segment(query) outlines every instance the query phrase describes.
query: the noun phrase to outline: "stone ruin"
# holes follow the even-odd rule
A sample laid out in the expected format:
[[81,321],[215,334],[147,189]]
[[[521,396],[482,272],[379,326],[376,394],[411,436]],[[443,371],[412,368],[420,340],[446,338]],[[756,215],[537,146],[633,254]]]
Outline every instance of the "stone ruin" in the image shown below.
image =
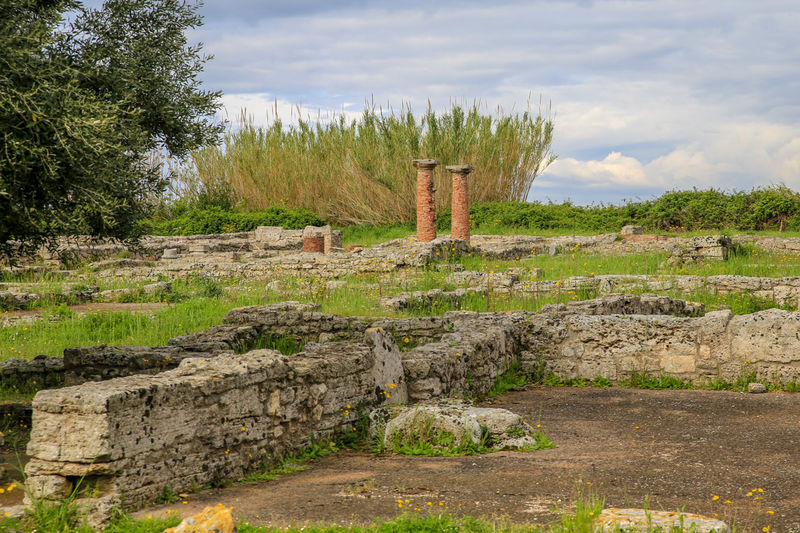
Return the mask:
[[[98,347],[69,350],[64,357],[63,380],[72,386],[38,392],[33,403],[33,422],[26,471],[33,496],[58,497],[68,493],[82,477],[96,497],[83,500],[95,524],[104,521],[115,506],[130,509],[153,502],[165,485],[177,492],[222,479],[242,477],[283,453],[352,426],[360,414],[383,406],[457,397],[481,397],[514,362],[531,376],[545,368],[563,378],[622,380],[633,373],[664,374],[701,382],[720,378],[731,380],[750,372],[763,380],[788,382],[800,378],[797,340],[800,336],[800,314],[775,309],[735,317],[728,310],[706,313],[696,305],[656,295],[623,295],[545,308],[541,313],[521,312],[494,313],[450,312],[441,317],[378,320],[320,314],[313,305],[292,303],[246,307],[230,311],[219,327],[173,339],[164,347]],[[295,337],[302,351],[289,356],[272,349],[252,349],[277,336]]]

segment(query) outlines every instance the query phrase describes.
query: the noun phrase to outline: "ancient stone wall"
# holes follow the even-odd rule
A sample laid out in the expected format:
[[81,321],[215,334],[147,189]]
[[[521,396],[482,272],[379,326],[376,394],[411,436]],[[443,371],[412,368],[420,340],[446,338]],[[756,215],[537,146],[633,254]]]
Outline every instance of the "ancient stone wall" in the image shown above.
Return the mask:
[[729,311],[718,311],[694,318],[669,316],[621,315],[595,315],[576,313],[545,313],[530,315],[519,331],[525,368],[533,368],[540,358],[546,362],[547,368],[560,377],[591,379],[602,377],[615,381],[629,377],[634,372],[655,375],[662,374],[691,380],[698,384],[717,379],[733,380],[752,373],[758,380],[784,383],[800,380],[800,353],[797,349],[800,336],[800,313],[771,309],[756,313],[735,316]]
[[758,298],[774,301],[781,305],[797,305],[800,300],[800,277],[782,277],[778,278],[730,275],[699,276],[689,275],[617,275],[575,276],[561,280],[520,280],[517,272],[505,272],[491,273],[471,271],[449,273],[445,281],[470,289],[509,293],[533,293],[552,294],[582,291],[597,294],[605,294],[629,291],[675,291],[685,293],[701,290],[719,294],[734,293],[748,294]]
[[[540,372],[542,363],[561,378],[606,378],[614,382],[636,373],[671,375],[700,382],[720,378],[731,381],[751,373],[761,380],[791,381],[800,379],[800,314],[774,309],[737,317],[725,310],[694,317],[701,309],[666,297],[629,295],[566,306],[551,306],[540,313],[519,312],[499,313],[449,312],[444,317],[372,321],[321,314],[312,306],[293,303],[249,307],[230,311],[221,327],[171,340],[168,347],[133,350],[125,364],[151,357],[169,357],[171,348],[204,355],[184,358],[175,369],[153,374],[149,368],[136,375],[39,392],[35,398],[27,475],[34,494],[55,496],[68,492],[83,475],[100,496],[91,500],[96,517],[106,517],[112,505],[130,507],[152,501],[168,485],[174,492],[223,478],[238,478],[284,451],[307,445],[313,436],[329,435],[336,430],[350,430],[359,411],[390,402],[420,401],[444,396],[473,397],[484,395],[517,358],[528,372]],[[236,354],[263,333],[300,335],[308,340],[303,351],[289,357],[268,349]],[[94,366],[110,368],[123,353],[104,351],[111,358]],[[690,316],[615,314],[666,312]]]
[[0,362],[0,383],[7,386],[15,386],[21,389],[34,390],[59,386],[64,383],[64,363],[63,358],[41,355],[29,360],[14,358]]
[[[139,375],[40,392],[34,400],[33,428],[28,449],[31,459],[26,468],[29,485],[34,495],[56,496],[68,493],[80,478],[98,493],[89,503],[93,506],[95,519],[106,518],[112,506],[132,507],[153,501],[166,485],[177,492],[220,479],[240,477],[285,451],[296,449],[337,430],[349,431],[361,408],[405,399],[400,353],[391,336],[379,329],[369,329],[361,342],[340,342],[327,345],[324,350],[287,357],[271,350],[183,360],[178,368],[155,375]],[[380,393],[393,391],[390,398]]]

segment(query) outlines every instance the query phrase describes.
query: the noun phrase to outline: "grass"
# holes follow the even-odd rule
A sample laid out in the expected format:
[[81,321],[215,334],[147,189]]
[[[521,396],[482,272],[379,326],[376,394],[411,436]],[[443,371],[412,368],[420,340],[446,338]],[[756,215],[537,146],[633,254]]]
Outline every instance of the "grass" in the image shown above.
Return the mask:
[[306,469],[310,461],[321,458],[336,452],[341,448],[342,443],[337,443],[335,439],[318,443],[314,442],[298,451],[298,452],[288,454],[280,458],[277,463],[265,468],[260,471],[249,474],[235,483],[245,483],[269,481],[276,480],[279,476],[289,474]]
[[302,351],[307,340],[286,333],[282,334],[278,334],[271,332],[267,332],[259,337],[256,341],[240,348],[236,353],[245,353],[252,350],[267,349],[277,350],[284,355],[293,355]]
[[[223,316],[231,309],[248,305],[263,305],[289,299],[320,304],[322,312],[346,316],[387,317],[440,316],[450,310],[467,310],[479,312],[500,312],[518,310],[537,311],[546,304],[563,303],[596,297],[593,291],[555,289],[551,292],[499,293],[468,293],[456,302],[444,300],[398,312],[389,311],[380,307],[376,301],[381,297],[411,290],[426,290],[437,287],[451,289],[455,286],[446,282],[447,272],[426,271],[405,280],[382,279],[376,285],[374,276],[351,276],[344,288],[326,289],[326,280],[285,277],[280,290],[266,289],[263,284],[208,280],[188,282],[172,296],[175,302],[152,314],[100,311],[90,305],[88,314],[80,315],[63,306],[46,309],[46,319],[31,323],[0,328],[0,361],[14,357],[31,358],[37,355],[61,356],[65,348],[102,344],[151,346],[164,345],[170,338],[204,329],[220,323]],[[706,289],[686,293],[668,291],[663,294],[706,304],[706,311],[729,308],[737,315],[775,307],[792,310],[793,306],[779,306],[775,302],[746,294],[716,294]],[[631,293],[651,292],[637,286]],[[284,346],[290,353],[295,348]],[[363,283],[373,284],[365,289]]]
[[[729,257],[727,261],[708,261],[703,263],[672,266],[664,264],[666,257],[663,253],[612,255],[589,253],[576,247],[559,255],[539,254],[532,256],[503,260],[477,255],[455,258],[454,262],[463,265],[465,269],[486,272],[505,272],[512,269],[520,273],[521,279],[533,280],[533,268],[541,268],[541,280],[561,280],[575,276],[624,275],[694,275],[698,276],[731,275],[777,277],[800,276],[800,255],[771,253],[744,247],[740,252]],[[624,247],[624,242],[617,246]]]
[[[448,513],[427,511],[404,512],[390,520],[375,520],[372,524],[348,526],[317,524],[305,524],[286,528],[251,525],[247,523],[237,523],[237,530],[241,533],[275,533],[279,532],[306,533],[448,533],[452,532],[475,533],[594,533],[593,520],[603,509],[603,501],[597,497],[587,501],[579,500],[572,506],[572,510],[563,513],[559,521],[549,525],[514,523],[504,519],[474,518],[469,516],[455,517]],[[31,515],[22,521],[0,518],[0,530],[37,531],[44,533],[90,533],[94,531],[80,523],[72,507],[54,502],[48,504],[49,509],[42,509],[35,515]],[[127,515],[121,515],[106,529],[104,533],[161,533],[165,528],[177,526],[181,517],[134,519]]]
[[513,389],[524,386],[527,382],[527,376],[522,372],[519,361],[517,358],[502,375],[498,376],[492,387],[487,394],[489,398],[499,396]]

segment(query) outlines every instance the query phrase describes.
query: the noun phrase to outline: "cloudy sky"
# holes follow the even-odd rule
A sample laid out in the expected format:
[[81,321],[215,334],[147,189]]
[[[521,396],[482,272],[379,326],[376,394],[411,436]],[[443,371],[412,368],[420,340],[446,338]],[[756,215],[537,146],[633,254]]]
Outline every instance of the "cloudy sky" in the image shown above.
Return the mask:
[[446,109],[452,99],[484,102],[488,109],[525,110],[529,101],[551,103],[555,122],[554,150],[560,157],[534,184],[530,199],[583,203],[646,199],[670,189],[702,188],[743,189],[782,183],[800,191],[800,3],[796,0],[640,0],[460,1],[207,0],[201,10],[206,22],[190,36],[205,43],[205,50],[215,56],[202,76],[208,89],[222,89],[227,113],[233,119],[243,106],[258,121],[264,121],[277,100],[279,113],[287,119],[298,105],[302,113],[362,111],[366,99],[424,110],[429,98],[435,109]]

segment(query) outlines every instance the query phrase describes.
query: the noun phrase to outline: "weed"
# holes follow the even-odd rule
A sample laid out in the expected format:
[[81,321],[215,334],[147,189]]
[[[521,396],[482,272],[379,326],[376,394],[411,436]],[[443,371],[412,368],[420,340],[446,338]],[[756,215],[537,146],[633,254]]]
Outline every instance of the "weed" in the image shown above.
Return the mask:
[[539,450],[555,448],[555,444],[549,439],[543,431],[537,430],[533,435],[535,443],[523,446],[518,449],[518,451],[523,452],[530,452]]
[[619,380],[618,384],[623,387],[629,388],[650,389],[656,390],[665,389],[692,389],[696,388],[690,381],[686,381],[679,378],[665,375],[653,376],[649,376],[645,373],[641,373],[633,371],[627,379]]
[[436,426],[434,417],[418,411],[414,417],[411,429],[407,431],[394,431],[389,437],[389,447],[391,452],[399,455],[420,456],[457,456],[482,454],[494,451],[487,428],[482,428],[481,441],[477,444],[466,434],[458,437],[453,433]]
[[506,431],[506,435],[513,438],[516,438],[524,436],[524,430],[520,427],[513,427]]
[[506,372],[499,376],[492,387],[487,394],[488,397],[495,397],[503,394],[511,390],[524,386],[527,382],[527,378],[522,371],[519,359],[515,359],[509,367]]
[[287,333],[277,334],[273,332],[266,332],[253,342],[240,347],[236,353],[245,353],[249,351],[261,349],[270,349],[277,350],[284,355],[293,355],[302,351],[307,341],[300,337],[294,336]]
[[174,492],[168,485],[164,485],[160,494],[156,498],[156,503],[161,504],[168,504],[177,502],[179,499],[178,495],[174,493]]

